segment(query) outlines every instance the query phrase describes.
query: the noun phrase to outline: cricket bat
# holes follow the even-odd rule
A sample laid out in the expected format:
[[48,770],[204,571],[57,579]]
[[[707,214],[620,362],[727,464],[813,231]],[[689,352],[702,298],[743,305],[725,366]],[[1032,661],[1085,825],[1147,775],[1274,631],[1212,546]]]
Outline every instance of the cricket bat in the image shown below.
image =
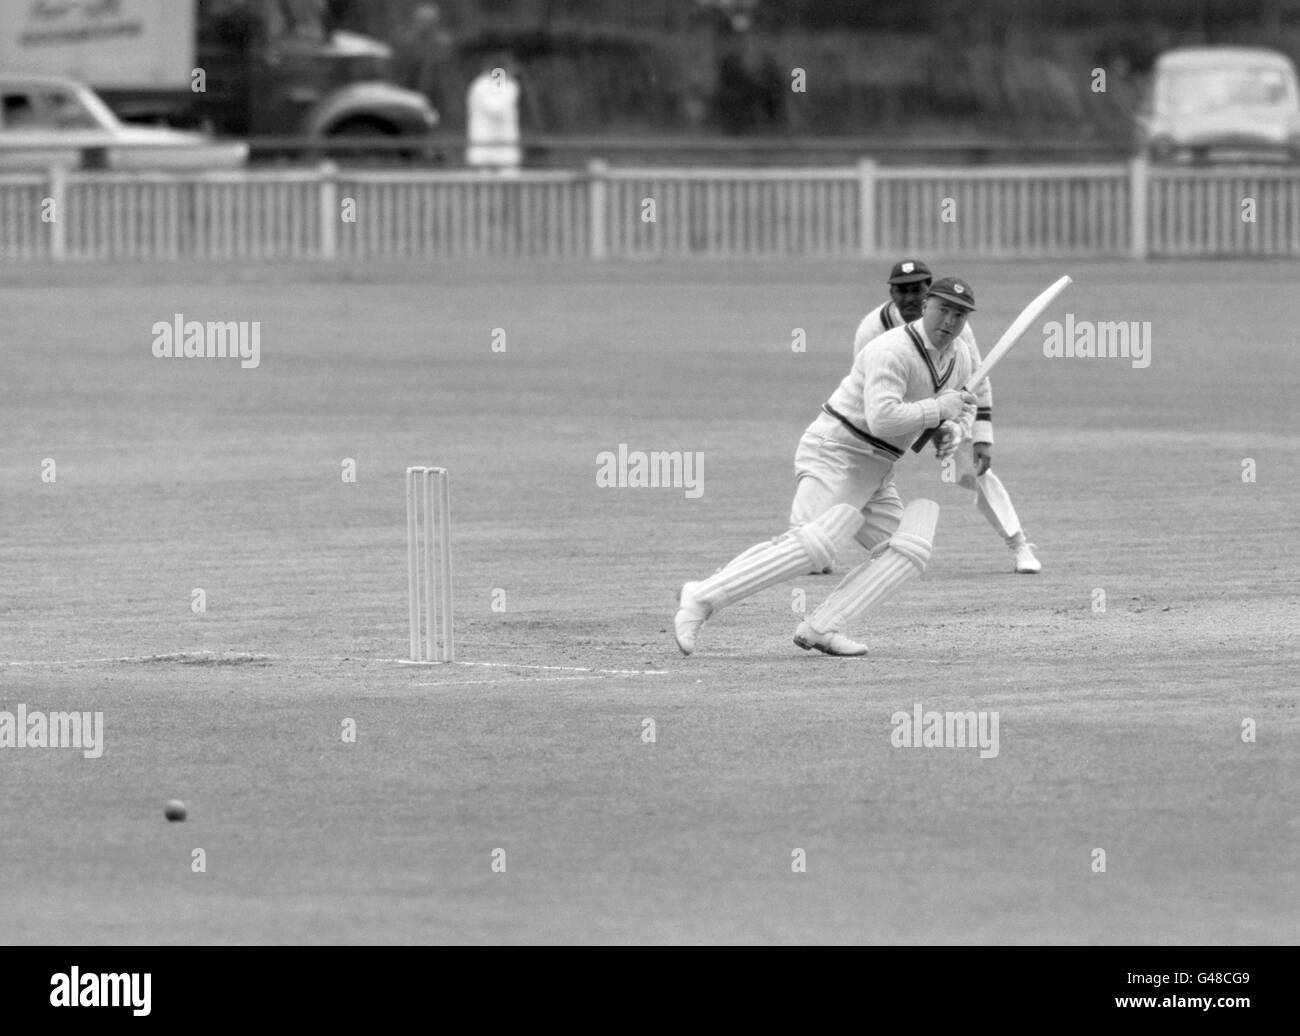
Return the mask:
[[[990,372],[1000,359],[1006,355],[1068,285],[1073,282],[1068,275],[1057,280],[1025,307],[994,346],[985,356],[981,365],[961,387],[966,391],[972,391],[989,376]],[[912,450],[919,453],[931,439],[937,429],[926,429],[912,446]]]

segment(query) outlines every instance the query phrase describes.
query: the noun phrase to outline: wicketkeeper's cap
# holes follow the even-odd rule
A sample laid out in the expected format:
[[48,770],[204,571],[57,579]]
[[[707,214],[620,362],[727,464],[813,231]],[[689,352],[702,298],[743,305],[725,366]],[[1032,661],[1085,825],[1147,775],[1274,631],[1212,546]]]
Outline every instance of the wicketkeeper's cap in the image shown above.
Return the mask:
[[968,282],[951,277],[947,277],[934,282],[927,292],[927,297],[934,296],[960,305],[971,311],[975,309],[973,292]]
[[887,283],[892,284],[905,284],[923,281],[928,281],[932,279],[931,271],[925,263],[918,260],[908,259],[896,263],[893,267]]

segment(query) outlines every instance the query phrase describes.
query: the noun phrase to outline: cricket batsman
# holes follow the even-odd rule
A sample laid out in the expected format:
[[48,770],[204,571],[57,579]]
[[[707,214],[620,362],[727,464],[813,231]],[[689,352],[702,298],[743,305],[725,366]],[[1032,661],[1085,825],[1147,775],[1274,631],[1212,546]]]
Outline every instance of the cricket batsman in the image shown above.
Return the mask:
[[[977,408],[970,451],[962,448],[955,457],[959,485],[975,492],[976,507],[1012,551],[1014,572],[1034,575],[1041,571],[1041,564],[1034,554],[1034,546],[1028,543],[1016,511],[1002,482],[991,469],[993,439],[991,383],[987,378],[976,388]],[[888,280],[890,299],[866,315],[857,329],[854,342],[855,357],[872,340],[889,330],[919,318],[922,302],[931,283],[931,271],[921,260],[907,259],[894,264]],[[959,338],[971,352],[974,367],[978,368],[982,360],[972,328],[967,324]]]
[[870,551],[867,560],[850,571],[813,615],[799,624],[793,640],[800,648],[840,656],[864,656],[870,649],[846,634],[873,608],[928,566],[939,509],[932,500],[915,500],[905,508],[893,482],[895,464],[923,432],[934,428],[937,454],[941,460],[953,456],[962,440],[972,434],[977,397],[958,388],[974,371],[971,352],[957,341],[976,302],[968,281],[946,277],[926,287],[920,319],[899,326],[870,341],[855,356],[852,368],[801,438],[795,457],[796,489],[787,533],[751,547],[711,576],[683,584],[674,621],[675,640],[684,655],[693,653],[702,623],[720,609],[808,571],[833,567],[837,553],[853,539]]

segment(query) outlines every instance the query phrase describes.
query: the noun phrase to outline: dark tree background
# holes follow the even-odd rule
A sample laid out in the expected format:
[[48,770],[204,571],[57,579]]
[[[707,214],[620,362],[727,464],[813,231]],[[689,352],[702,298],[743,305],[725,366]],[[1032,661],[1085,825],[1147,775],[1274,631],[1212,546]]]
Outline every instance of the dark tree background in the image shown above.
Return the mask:
[[[501,46],[515,54],[528,92],[528,130],[549,134],[640,131],[879,136],[1002,135],[1119,140],[1132,136],[1131,118],[1155,54],[1174,46],[1210,43],[1266,45],[1300,58],[1300,0],[440,0],[442,22],[455,41],[446,82],[467,82],[484,50]],[[336,16],[350,26],[400,45],[409,35],[418,0],[330,0]],[[1091,91],[1094,68],[1108,71],[1107,95]],[[808,93],[791,92],[791,71],[805,69]]]

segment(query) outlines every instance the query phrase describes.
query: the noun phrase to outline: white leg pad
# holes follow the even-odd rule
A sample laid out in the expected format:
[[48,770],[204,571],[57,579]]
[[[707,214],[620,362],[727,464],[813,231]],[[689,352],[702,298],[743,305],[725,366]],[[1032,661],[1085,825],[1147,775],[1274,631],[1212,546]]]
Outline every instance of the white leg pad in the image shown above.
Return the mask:
[[693,592],[695,598],[711,605],[715,610],[743,599],[766,588],[807,572],[814,566],[820,569],[833,564],[839,548],[850,542],[863,520],[861,512],[850,505],[842,504],[831,508],[821,516],[794,529],[775,540],[757,545],[741,554],[720,571],[700,582]]
[[990,469],[976,478],[976,507],[1005,540],[1014,537],[1021,529],[1020,521],[1004,485]]
[[839,549],[850,541],[863,523],[864,517],[860,511],[846,504],[840,504],[832,507],[816,519],[791,530],[791,534],[801,542],[813,567],[822,568],[834,565]]
[[808,621],[818,633],[840,632],[863,617],[871,608],[892,595],[905,583],[925,570],[930,558],[939,509],[936,502],[916,499],[905,508],[898,529],[891,538],[887,549],[851,571]]
[[737,565],[769,547],[774,541],[765,541],[765,542],[754,545],[717,570],[720,573],[729,567]]

